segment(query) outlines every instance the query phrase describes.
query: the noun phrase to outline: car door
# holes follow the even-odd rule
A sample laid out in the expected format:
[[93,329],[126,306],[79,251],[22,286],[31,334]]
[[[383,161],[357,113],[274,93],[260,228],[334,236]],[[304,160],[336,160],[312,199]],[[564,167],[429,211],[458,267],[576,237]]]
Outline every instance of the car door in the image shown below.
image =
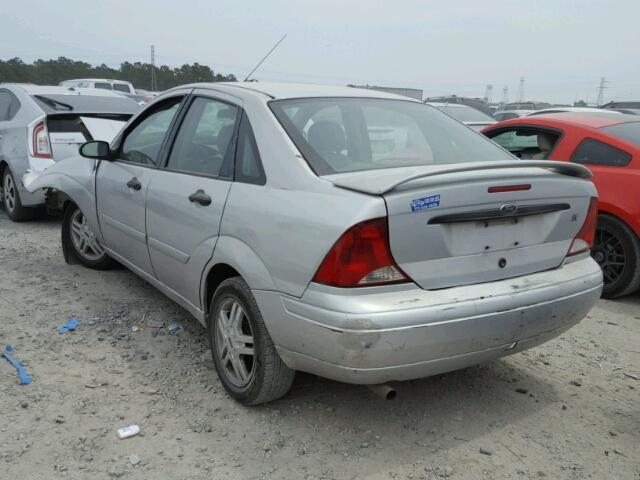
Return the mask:
[[157,277],[165,286],[199,309],[199,287],[203,268],[212,255],[216,243],[225,204],[231,185],[237,126],[241,111],[239,107],[230,101],[234,98],[221,94],[215,97],[195,95],[191,98],[172,140],[172,145],[163,167],[154,171],[148,191],[146,218],[149,254]]
[[148,186],[152,174],[156,169],[167,136],[185,97],[185,94],[173,96],[155,104],[137,118],[127,129],[114,146],[117,152],[115,161],[102,161],[96,175],[96,190],[98,217],[104,245],[110,253],[129,267],[153,276],[153,271],[149,257],[146,238],[145,213]]

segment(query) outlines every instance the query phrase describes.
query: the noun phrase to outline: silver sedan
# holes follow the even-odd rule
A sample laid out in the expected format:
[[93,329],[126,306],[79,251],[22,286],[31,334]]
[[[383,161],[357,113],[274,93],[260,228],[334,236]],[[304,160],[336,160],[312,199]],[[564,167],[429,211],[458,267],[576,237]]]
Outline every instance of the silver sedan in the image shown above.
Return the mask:
[[587,169],[577,164],[520,160],[433,107],[406,98],[369,90],[266,83],[193,84],[164,92],[132,119],[112,143],[86,142],[78,156],[57,163],[26,185],[32,191],[44,189],[64,205],[63,246],[66,261],[100,269],[119,262],[162,291],[207,326],[214,363],[222,383],[232,397],[249,406],[275,399],[288,392],[297,369],[348,383],[371,385],[423,377],[472,365],[536,346],[564,332],[582,319],[600,296],[603,281],[599,267],[589,256],[597,210],[596,192]]

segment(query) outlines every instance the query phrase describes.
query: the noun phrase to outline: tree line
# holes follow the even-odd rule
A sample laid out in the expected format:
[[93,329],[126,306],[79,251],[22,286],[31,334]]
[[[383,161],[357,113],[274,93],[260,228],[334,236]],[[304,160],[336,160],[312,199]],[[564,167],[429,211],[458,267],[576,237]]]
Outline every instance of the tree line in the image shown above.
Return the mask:
[[[129,81],[137,88],[151,90],[151,64],[139,62],[122,62],[119,68],[113,68],[103,64],[97,66],[63,57],[47,60],[39,59],[29,64],[17,57],[6,60],[0,60],[0,82],[10,82],[31,83],[43,85],[55,85],[64,80],[79,78],[105,78]],[[215,72],[208,66],[195,63],[173,68],[165,65],[155,67],[155,76],[158,90],[164,90],[179,85],[197,82],[237,81],[235,75],[231,74],[225,75]]]

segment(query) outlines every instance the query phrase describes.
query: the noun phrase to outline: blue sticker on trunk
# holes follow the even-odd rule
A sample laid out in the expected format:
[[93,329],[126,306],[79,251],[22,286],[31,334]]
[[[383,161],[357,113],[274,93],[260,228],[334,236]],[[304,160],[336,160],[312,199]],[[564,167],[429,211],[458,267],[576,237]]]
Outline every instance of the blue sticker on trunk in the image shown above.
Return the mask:
[[415,199],[411,201],[411,208],[412,212],[415,212],[427,209],[438,207],[440,206],[440,194],[436,195]]

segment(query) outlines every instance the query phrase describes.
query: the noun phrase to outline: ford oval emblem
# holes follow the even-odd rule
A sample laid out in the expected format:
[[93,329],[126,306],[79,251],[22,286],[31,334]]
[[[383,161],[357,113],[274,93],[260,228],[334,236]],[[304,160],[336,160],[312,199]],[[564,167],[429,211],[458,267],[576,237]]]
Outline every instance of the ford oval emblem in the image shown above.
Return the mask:
[[505,205],[501,205],[499,209],[501,213],[506,214],[510,214],[515,213],[518,209],[517,205],[511,204],[503,204]]

